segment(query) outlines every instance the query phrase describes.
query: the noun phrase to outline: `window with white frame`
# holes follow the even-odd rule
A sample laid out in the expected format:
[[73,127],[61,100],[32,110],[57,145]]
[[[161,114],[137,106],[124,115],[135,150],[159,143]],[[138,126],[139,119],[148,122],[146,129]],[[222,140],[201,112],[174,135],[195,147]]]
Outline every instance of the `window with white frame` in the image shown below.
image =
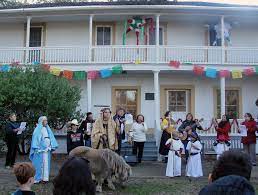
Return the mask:
[[[226,115],[228,115],[230,119],[231,118],[239,118],[239,109],[240,105],[239,94],[240,93],[239,90],[235,89],[226,89],[225,94],[225,107]],[[221,114],[221,99],[220,90],[217,90],[217,95],[216,93],[217,99],[217,117],[220,118]]]
[[111,45],[111,33],[112,29],[111,26],[97,26],[96,29],[96,45]]

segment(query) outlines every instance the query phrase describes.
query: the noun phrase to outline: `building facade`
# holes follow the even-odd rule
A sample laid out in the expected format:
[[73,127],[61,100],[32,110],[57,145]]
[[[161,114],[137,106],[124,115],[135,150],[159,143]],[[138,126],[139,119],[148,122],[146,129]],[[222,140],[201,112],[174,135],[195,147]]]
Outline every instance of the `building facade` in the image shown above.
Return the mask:
[[[160,118],[168,110],[172,111],[175,119],[184,118],[186,113],[191,112],[197,118],[204,118],[207,122],[206,127],[213,116],[218,118],[225,113],[241,119],[246,112],[251,112],[256,118],[258,110],[254,103],[258,97],[258,75],[244,76],[240,79],[225,78],[223,77],[209,78],[204,75],[197,75],[193,73],[193,65],[200,65],[205,68],[210,68],[218,70],[243,70],[247,68],[254,68],[258,61],[258,16],[257,7],[251,7],[216,4],[175,3],[169,2],[160,5],[153,3],[148,4],[112,2],[92,3],[46,4],[0,9],[0,64],[9,64],[13,62],[18,62],[24,65],[38,62],[62,69],[75,71],[80,70],[84,71],[99,70],[121,64],[126,74],[116,75],[106,79],[102,79],[79,81],[70,81],[81,86],[82,90],[82,98],[80,102],[80,109],[85,112],[92,111],[96,117],[102,107],[111,107],[114,113],[115,109],[121,106],[135,115],[139,113],[143,114],[150,129],[159,129]],[[126,20],[134,18],[151,19],[144,27],[144,31],[140,32],[138,46],[135,31],[125,33]],[[176,68],[169,66],[171,61],[180,62],[180,67]]]

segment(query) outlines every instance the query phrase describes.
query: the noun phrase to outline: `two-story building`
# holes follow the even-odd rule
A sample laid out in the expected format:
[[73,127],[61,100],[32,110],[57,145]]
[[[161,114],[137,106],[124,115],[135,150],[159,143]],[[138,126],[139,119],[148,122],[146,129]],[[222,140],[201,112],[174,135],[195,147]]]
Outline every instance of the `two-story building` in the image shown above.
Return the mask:
[[[175,118],[184,118],[186,113],[191,112],[198,118],[202,117],[208,120],[215,116],[219,118],[224,112],[242,118],[245,112],[250,112],[256,117],[258,113],[255,101],[258,97],[258,75],[245,76],[241,79],[224,78],[224,77],[209,78],[204,75],[197,75],[193,73],[193,65],[200,65],[205,68],[212,68],[218,70],[243,70],[247,68],[254,68],[258,61],[258,7],[254,7],[207,3],[171,2],[165,1],[160,4],[153,2],[135,2],[120,1],[116,2],[97,2],[42,4],[28,5],[21,7],[0,8],[0,64],[6,64],[18,61],[22,65],[30,64],[36,61],[66,70],[81,70],[85,71],[98,70],[120,64],[126,72],[120,75],[114,75],[110,78],[80,81],[70,81],[82,86],[82,98],[79,106],[84,112],[91,111],[97,116],[101,107],[108,106],[114,111],[121,106],[133,114],[142,113],[145,117],[149,127],[153,129],[159,126],[160,118],[168,109],[173,112]],[[131,32],[125,33],[128,24],[127,20],[135,18],[146,19],[147,23],[139,34],[139,42],[138,46],[134,28]],[[169,67],[170,61],[179,61],[181,64],[179,68]]]

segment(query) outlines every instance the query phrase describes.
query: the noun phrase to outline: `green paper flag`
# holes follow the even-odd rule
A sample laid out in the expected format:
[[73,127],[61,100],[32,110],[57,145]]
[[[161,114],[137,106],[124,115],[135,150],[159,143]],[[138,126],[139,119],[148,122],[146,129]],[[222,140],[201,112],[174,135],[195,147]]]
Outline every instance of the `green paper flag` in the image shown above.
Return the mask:
[[121,74],[123,70],[123,69],[121,65],[117,65],[117,66],[112,67],[112,73],[115,74]]
[[84,71],[74,71],[73,74],[73,79],[76,80],[85,80],[86,74],[86,72]]
[[258,73],[258,66],[255,66],[255,71],[257,75]]

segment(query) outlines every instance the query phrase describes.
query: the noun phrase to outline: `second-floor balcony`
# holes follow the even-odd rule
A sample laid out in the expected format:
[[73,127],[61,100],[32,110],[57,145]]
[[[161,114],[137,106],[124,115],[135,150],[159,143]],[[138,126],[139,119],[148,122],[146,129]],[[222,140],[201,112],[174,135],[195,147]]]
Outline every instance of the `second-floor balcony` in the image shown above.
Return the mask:
[[0,47],[0,64],[8,64],[14,62],[18,62],[22,64],[30,64],[35,62],[51,64],[86,64],[84,65],[95,63],[104,64],[109,63],[132,64],[137,61],[143,64],[166,64],[173,60],[179,61],[182,63],[205,64],[218,65],[253,65],[258,64],[258,47],[226,47],[224,48],[216,46],[149,46],[141,45],[143,46],[119,45],[111,45],[109,46],[94,46],[90,48],[87,46],[83,47],[79,46],[59,47],[40,47],[27,49],[26,47],[8,47],[6,48]]

